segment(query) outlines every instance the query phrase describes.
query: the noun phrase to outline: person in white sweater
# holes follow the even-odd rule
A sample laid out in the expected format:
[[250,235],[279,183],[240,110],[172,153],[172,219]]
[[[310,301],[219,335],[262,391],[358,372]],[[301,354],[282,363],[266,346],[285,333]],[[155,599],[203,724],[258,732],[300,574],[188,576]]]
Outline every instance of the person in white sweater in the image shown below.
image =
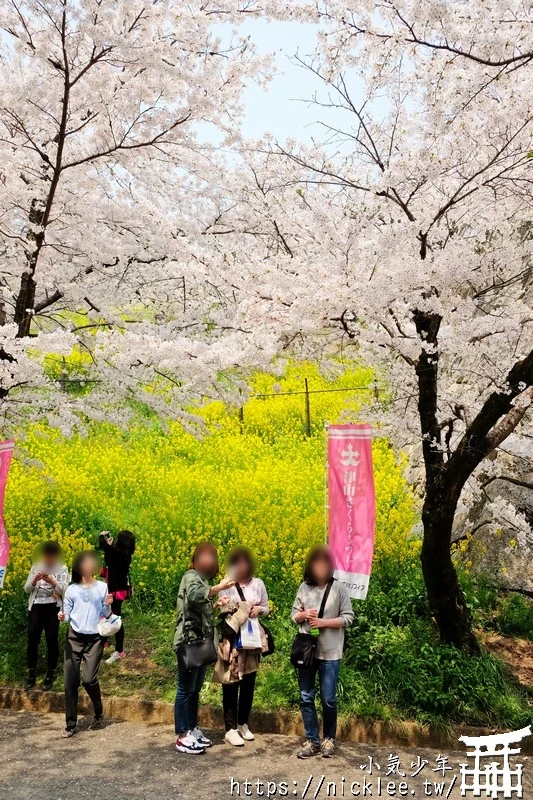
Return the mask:
[[[344,629],[352,624],[354,615],[350,597],[345,586],[333,578],[334,564],[332,553],[327,546],[321,545],[312,549],[307,557],[303,583],[299,586],[292,610],[292,621],[298,625],[301,633],[318,633],[316,653],[312,667],[298,667],[298,678],[300,694],[300,704],[307,740],[298,753],[298,758],[306,758],[320,754],[324,757],[334,756],[337,721],[337,686],[344,642]],[[315,703],[315,684],[318,677],[323,716],[323,742],[320,744],[319,727]],[[326,592],[328,592],[323,615],[319,618],[319,610]]]

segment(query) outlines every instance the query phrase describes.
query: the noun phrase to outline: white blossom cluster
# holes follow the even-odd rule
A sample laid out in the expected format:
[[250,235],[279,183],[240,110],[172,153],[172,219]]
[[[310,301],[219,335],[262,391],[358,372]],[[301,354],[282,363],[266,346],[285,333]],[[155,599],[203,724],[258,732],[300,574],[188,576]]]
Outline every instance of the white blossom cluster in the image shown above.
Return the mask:
[[[450,455],[493,391],[508,392],[507,377],[513,366],[530,355],[533,327],[532,264],[533,126],[531,16],[524,2],[491,0],[329,0],[188,2],[125,0],[7,0],[1,6],[0,215],[0,390],[4,420],[16,424],[33,411],[69,431],[84,418],[123,420],[139,401],[159,414],[194,426],[193,406],[209,398],[241,399],[248,368],[272,368],[275,357],[310,354],[334,370],[339,358],[356,356],[374,365],[388,388],[373,411],[375,422],[419,461],[422,441]],[[317,23],[317,52],[302,63],[325,88],[315,100],[321,123],[312,142],[244,141],[239,129],[246,81],[268,82],[271,60],[256,55],[252,40],[239,33],[239,23],[253,15]],[[437,434],[421,434],[417,367],[423,355],[429,368],[438,362]],[[531,373],[507,427],[518,438],[530,432]],[[439,317],[438,334],[430,340],[416,328],[416,313]],[[464,493],[478,492],[475,472]],[[75,381],[91,391],[66,392]],[[216,33],[221,24],[234,31],[230,37]]]

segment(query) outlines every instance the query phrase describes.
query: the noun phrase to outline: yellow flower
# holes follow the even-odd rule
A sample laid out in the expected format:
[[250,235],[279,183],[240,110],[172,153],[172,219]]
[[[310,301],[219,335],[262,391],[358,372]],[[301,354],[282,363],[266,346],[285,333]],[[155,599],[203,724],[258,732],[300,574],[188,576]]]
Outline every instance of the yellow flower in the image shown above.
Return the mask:
[[[245,404],[243,431],[237,411],[214,402],[201,410],[211,434],[200,441],[177,424],[169,424],[169,433],[138,425],[125,434],[109,424],[93,424],[86,437],[65,438],[42,423],[29,428],[23,448],[34,462],[13,459],[6,493],[5,518],[12,545],[4,592],[13,596],[27,575],[36,546],[45,539],[56,539],[63,547],[68,565],[76,551],[96,546],[100,530],[134,530],[138,545],[131,569],[141,603],[144,596],[165,606],[173,605],[179,577],[187,567],[194,547],[203,539],[212,539],[222,559],[234,544],[247,544],[256,554],[258,572],[270,589],[286,595],[300,582],[307,548],[324,539],[324,420],[362,421],[368,392],[351,387],[372,387],[373,373],[367,368],[347,369],[334,380],[327,380],[313,364],[290,365],[282,379],[261,373],[252,378],[254,393],[275,396],[251,399]],[[377,508],[375,560],[417,559],[421,542],[409,534],[418,513],[403,474],[405,459],[394,454],[386,440],[375,439],[373,449]],[[311,396],[312,437],[306,437],[304,396],[287,395],[283,392],[301,391],[307,376],[311,390],[341,388],[347,391],[318,393]]]

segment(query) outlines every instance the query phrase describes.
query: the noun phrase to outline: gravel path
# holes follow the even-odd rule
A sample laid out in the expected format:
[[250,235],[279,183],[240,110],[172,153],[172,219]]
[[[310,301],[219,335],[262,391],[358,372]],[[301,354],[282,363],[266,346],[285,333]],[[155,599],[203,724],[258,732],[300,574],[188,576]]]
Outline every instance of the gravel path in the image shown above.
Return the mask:
[[[262,735],[243,748],[231,748],[223,743],[220,734],[214,734],[214,746],[203,756],[187,756],[175,753],[173,731],[165,726],[144,726],[121,722],[109,723],[102,731],[83,730],[69,741],[61,738],[63,719],[58,714],[40,715],[35,713],[0,711],[0,799],[6,800],[165,800],[205,798],[209,800],[234,797],[290,797],[312,800],[330,797],[447,797],[454,800],[461,797],[459,763],[466,761],[464,750],[440,752],[428,750],[412,753],[375,746],[341,744],[338,756],[330,760],[318,758],[303,762],[294,757],[299,740],[286,736]],[[524,798],[533,798],[533,761],[524,757]],[[436,772],[441,754],[448,757],[452,771]],[[401,777],[391,759],[391,774],[386,776],[391,755],[399,757]],[[429,761],[414,778],[419,758]],[[373,758],[373,775],[367,769]]]

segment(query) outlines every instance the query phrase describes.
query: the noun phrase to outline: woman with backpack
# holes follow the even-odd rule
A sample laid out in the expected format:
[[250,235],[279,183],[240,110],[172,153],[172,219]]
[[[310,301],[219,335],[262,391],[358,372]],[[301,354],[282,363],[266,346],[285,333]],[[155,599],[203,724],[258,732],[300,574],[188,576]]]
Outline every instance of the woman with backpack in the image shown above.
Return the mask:
[[[324,758],[334,756],[337,721],[337,685],[344,644],[344,629],[352,624],[354,615],[350,597],[345,586],[333,578],[334,566],[332,553],[327,546],[321,545],[311,549],[307,557],[303,582],[298,589],[292,611],[292,621],[298,625],[300,635],[317,635],[313,657],[310,664],[297,667],[301,709],[307,740],[297,755],[302,759],[321,754]],[[317,675],[323,714],[323,741],[320,743],[319,726],[315,703],[315,687]]]
[[[132,559],[136,545],[134,533],[127,530],[122,530],[118,534],[115,542],[107,531],[100,533],[99,544],[104,553],[105,565],[105,572],[109,593],[113,595],[112,613],[122,617],[122,603],[131,597],[132,588],[129,575]],[[124,623],[115,636],[115,651],[104,663],[113,664],[125,658],[124,643]]]

